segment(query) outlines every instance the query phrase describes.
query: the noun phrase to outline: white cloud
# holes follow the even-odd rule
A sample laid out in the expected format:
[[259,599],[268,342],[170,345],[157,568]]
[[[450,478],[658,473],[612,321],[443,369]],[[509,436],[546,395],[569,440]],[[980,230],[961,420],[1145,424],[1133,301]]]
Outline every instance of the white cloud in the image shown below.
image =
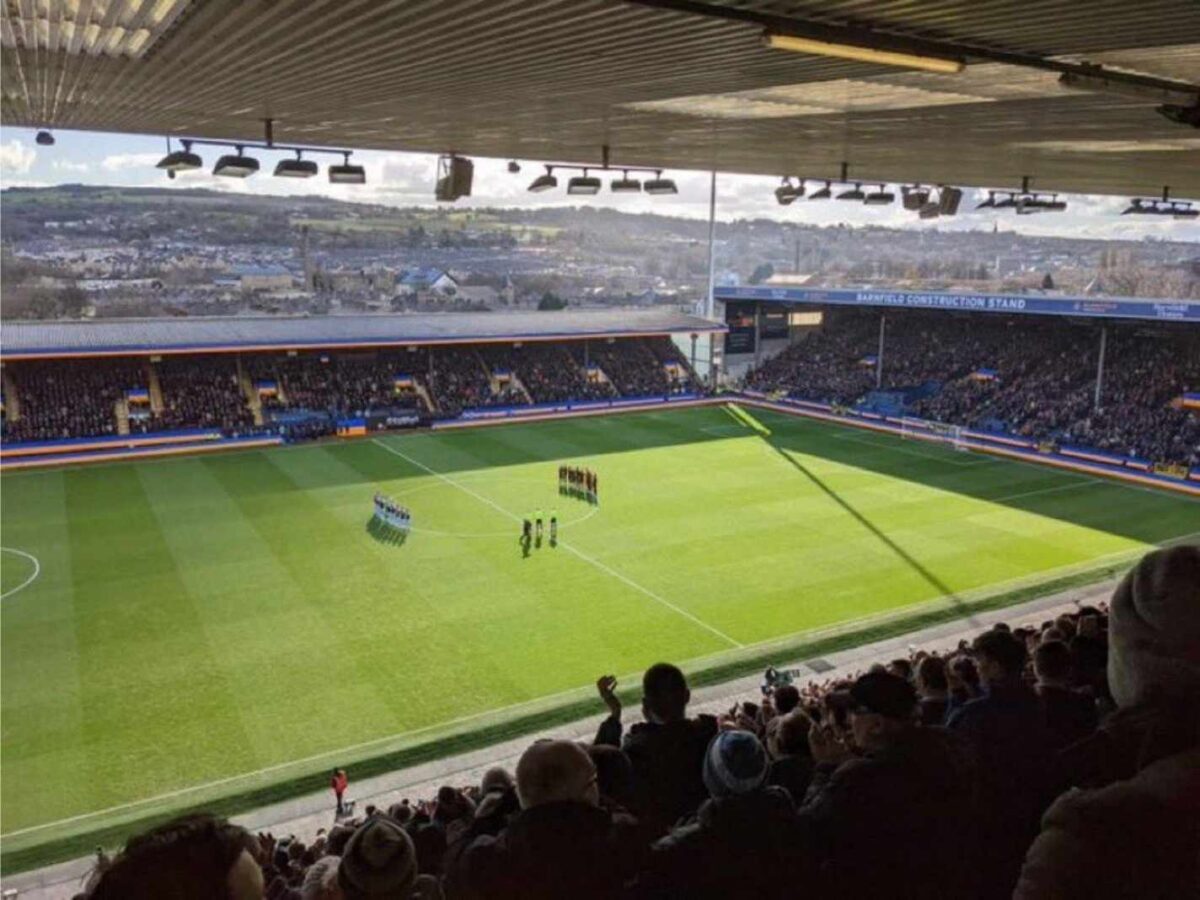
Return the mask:
[[0,145],[0,172],[11,174],[27,174],[33,166],[37,156],[36,151],[31,147],[26,146],[21,140],[15,139]]
[[154,167],[162,157],[159,153],[126,153],[106,156],[100,163],[100,167],[106,171],[113,172],[123,172],[127,170],[145,166]]
[[55,159],[51,165],[52,169],[56,171],[82,174],[91,172],[93,167],[86,163],[78,162],[62,159]]

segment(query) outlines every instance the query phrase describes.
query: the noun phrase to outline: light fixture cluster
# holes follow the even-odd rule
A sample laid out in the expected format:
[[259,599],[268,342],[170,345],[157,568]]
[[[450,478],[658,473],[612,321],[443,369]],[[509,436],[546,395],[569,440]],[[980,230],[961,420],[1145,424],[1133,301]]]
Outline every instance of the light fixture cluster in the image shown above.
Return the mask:
[[1047,193],[1032,191],[1030,187],[1030,176],[1023,176],[1021,190],[989,190],[987,198],[975,206],[975,210],[986,209],[999,210],[1014,209],[1019,216],[1046,212],[1061,212],[1067,210],[1067,201],[1059,199],[1058,193]]
[[246,178],[259,172],[260,164],[258,159],[245,153],[246,147],[294,153],[296,158],[284,158],[275,165],[274,176],[289,178],[311,178],[319,174],[319,168],[315,160],[305,159],[305,154],[335,154],[343,157],[342,165],[328,165],[328,177],[331,184],[362,184],[366,182],[365,167],[350,163],[351,150],[276,145],[273,140],[271,120],[266,120],[266,140],[260,143],[250,142],[234,142],[191,138],[180,140],[182,150],[172,150],[170,138],[167,139],[167,153],[155,166],[165,171],[169,178],[174,179],[178,173],[201,169],[204,164],[202,158],[192,150],[194,145],[232,147],[237,152],[220,155],[211,172],[214,176]]
[[[556,169],[582,173],[568,179],[566,189],[568,195],[596,195],[602,188],[602,179],[589,173],[593,171],[608,172],[620,172],[621,176],[612,180],[609,186],[612,193],[625,194],[644,192],[651,195],[669,195],[678,193],[678,188],[673,179],[663,177],[663,170],[640,167],[614,165],[609,162],[610,148],[606,144],[602,148],[602,162],[598,165],[589,165],[566,163],[545,163],[545,173],[536,177],[527,189],[534,194],[556,189],[560,182],[554,173]],[[651,178],[637,179],[629,173],[652,174]],[[519,166],[510,162],[509,172],[519,172]]]
[[845,185],[846,189],[839,192],[834,199],[846,201],[860,202],[866,205],[888,205],[895,201],[895,195],[884,183],[880,183],[872,189],[864,190],[863,186],[864,182],[853,182],[824,180],[821,186],[811,193],[807,193],[808,179],[797,179],[794,184],[792,176],[785,176],[780,185],[775,190],[775,198],[780,205],[789,205],[807,195],[809,200],[825,200],[835,196],[832,188],[835,183]]
[[[806,196],[811,200],[834,199],[851,202],[858,202],[868,206],[887,206],[895,202],[896,194],[885,182],[849,181],[849,163],[842,162],[839,179],[814,180],[814,185],[821,185],[810,192],[807,179],[785,176],[774,192],[777,204],[787,206]],[[963,193],[961,189],[945,185],[925,186],[915,184],[901,186],[902,201],[905,209],[917,211],[922,219],[956,215]],[[834,184],[839,185],[838,193],[834,193]]]
[[1176,219],[1186,220],[1200,217],[1200,209],[1195,208],[1192,201],[1174,200],[1169,197],[1169,187],[1164,187],[1160,198],[1132,198],[1129,207],[1122,211],[1121,215],[1150,215],[1169,216]]
[[914,184],[901,186],[902,205],[906,210],[915,211],[921,219],[931,219],[943,216],[952,216],[957,214],[963,194],[961,189],[947,185],[929,186]]

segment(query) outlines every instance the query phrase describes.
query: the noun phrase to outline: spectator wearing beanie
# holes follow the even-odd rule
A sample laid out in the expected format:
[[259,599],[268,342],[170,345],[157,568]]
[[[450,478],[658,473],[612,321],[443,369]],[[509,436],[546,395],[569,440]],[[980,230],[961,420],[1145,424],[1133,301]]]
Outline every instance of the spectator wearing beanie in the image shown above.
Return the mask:
[[610,715],[600,726],[595,743],[621,747],[631,760],[635,776],[635,813],[647,828],[663,833],[680,819],[694,813],[708,795],[700,776],[706,750],[718,728],[716,718],[705,715],[692,719],[685,714],[691,694],[684,675],[676,666],[660,662],[644,672],[642,709],[645,721],[632,726],[622,741],[621,704],[615,693],[616,680],[608,675],[596,683],[601,696],[610,710]]
[[857,679],[848,692],[847,705],[851,739],[848,744],[829,723],[813,727],[808,738],[817,767],[799,816],[811,833],[823,870],[834,875],[828,886],[834,896],[912,898],[973,896],[973,832],[976,822],[972,760],[966,745],[941,728],[922,727],[916,723],[917,697],[910,683],[887,672],[871,672]]
[[441,896],[435,880],[425,876],[418,878],[417,854],[413,842],[402,826],[385,815],[377,814],[358,827],[346,845],[338,870],[338,884],[345,900],[424,900]]
[[777,898],[795,897],[797,882],[811,888],[811,877],[804,872],[810,858],[804,851],[792,800],[785,790],[766,785],[769,761],[764,747],[754,735],[744,730],[721,731],[710,743],[703,762],[702,777],[710,796],[693,816],[655,844],[645,872],[639,877],[637,896],[649,898],[684,898],[699,900],[736,897]]
[[1040,644],[1034,651],[1034,669],[1037,679],[1036,688],[1053,749],[1059,750],[1085,738],[1095,730],[1098,720],[1096,705],[1091,697],[1074,689],[1072,685],[1072,667],[1070,650],[1063,641],[1051,640]]
[[1015,895],[1016,900],[1128,897],[1169,899],[1196,895],[1200,884],[1200,546],[1182,546],[1150,553],[1124,579],[1113,596],[1109,624],[1109,688],[1119,707],[1085,743],[1096,761],[1089,772],[1105,781],[1093,789],[1068,791],[1053,804],[1042,821],[1041,832],[1027,854]]
[[641,862],[636,822],[627,816],[615,815],[600,807],[596,768],[584,747],[568,741],[538,741],[523,754],[515,771],[521,810],[497,836],[478,836],[446,872],[447,897],[486,900],[604,900],[620,896]]
[[342,900],[342,896],[338,881],[339,858],[335,856],[324,856],[314,862],[306,872],[299,892],[300,900]]
[[946,727],[969,742],[979,762],[980,801],[986,814],[978,824],[983,847],[981,862],[981,896],[1010,897],[1026,850],[1036,834],[1040,817],[1053,797],[1055,787],[1051,741],[1036,693],[1023,681],[1026,659],[1025,643],[1008,631],[994,628],[976,638],[971,647],[984,685],[984,694],[950,713]]

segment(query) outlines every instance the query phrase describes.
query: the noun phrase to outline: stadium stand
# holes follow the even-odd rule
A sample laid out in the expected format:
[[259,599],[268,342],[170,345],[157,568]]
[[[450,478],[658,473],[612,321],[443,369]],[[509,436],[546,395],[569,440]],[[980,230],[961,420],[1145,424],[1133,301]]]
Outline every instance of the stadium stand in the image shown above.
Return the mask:
[[[936,421],[1048,440],[1057,440],[1163,463],[1200,465],[1200,417],[1175,401],[1200,386],[1200,331],[1146,332],[1136,325],[1110,326],[1101,409],[1093,408],[1098,331],[1069,322],[906,311],[889,314],[887,346],[881,390],[914,397],[907,406],[914,414]],[[795,398],[850,405],[867,402],[875,387],[874,353],[878,337],[878,311],[826,310],[827,326],[746,374],[746,385],[761,391],[782,391]]]
[[[192,815],[131,840],[115,861],[102,856],[85,897],[129,896],[129,884],[157,884],[167,893],[174,878],[225,884],[252,877],[251,860],[258,861],[267,897],[348,897],[544,898],[875,897],[882,883],[893,897],[1183,897],[1198,883],[1200,824],[1193,805],[1200,787],[1200,595],[1200,547],[1181,546],[1148,554],[1119,584],[1109,605],[1085,607],[1031,627],[994,626],[945,655],[926,652],[878,663],[852,677],[792,683],[793,672],[768,671],[761,694],[718,716],[689,717],[687,680],[675,666],[655,664],[642,679],[646,721],[625,731],[613,678],[600,678],[597,691],[609,710],[592,745],[539,740],[524,753],[513,772],[492,768],[477,785],[444,786],[432,797],[369,807],[307,840],[247,832],[209,815]],[[183,861],[211,860],[194,871]]]
[[69,361],[40,361],[11,367],[12,378],[21,402],[22,417],[14,422],[5,417],[4,436],[6,441],[45,441],[93,435],[113,435],[118,433],[116,406],[131,388],[146,388],[146,377],[141,361],[101,362]]

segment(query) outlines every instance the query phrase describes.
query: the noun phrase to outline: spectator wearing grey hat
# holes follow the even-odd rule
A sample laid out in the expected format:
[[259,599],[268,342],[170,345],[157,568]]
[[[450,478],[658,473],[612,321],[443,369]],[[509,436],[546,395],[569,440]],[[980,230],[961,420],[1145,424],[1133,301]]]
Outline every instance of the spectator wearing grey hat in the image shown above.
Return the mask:
[[1167,898],[1195,896],[1200,882],[1200,546],[1181,546],[1148,554],[1124,579],[1113,596],[1109,624],[1109,687],[1119,707],[1093,736],[1071,750],[1092,762],[1084,771],[1096,780],[1093,789],[1069,791],[1058,798],[1042,820],[1041,832],[1028,850],[1015,895],[1018,900],[1126,897]]
[[337,881],[345,900],[427,900],[439,897],[440,893],[435,879],[425,876],[418,877],[417,855],[413,842],[402,826],[385,815],[377,814],[358,827],[346,845],[338,870]]
[[751,732],[732,730],[720,732],[708,745],[702,769],[703,780],[710,795],[695,814],[654,845],[652,856],[638,883],[639,897],[725,898],[742,896],[768,899],[794,897],[797,882],[812,888],[811,877],[805,870],[809,859],[795,816],[794,804],[785,789],[766,785],[769,763],[765,748]]

